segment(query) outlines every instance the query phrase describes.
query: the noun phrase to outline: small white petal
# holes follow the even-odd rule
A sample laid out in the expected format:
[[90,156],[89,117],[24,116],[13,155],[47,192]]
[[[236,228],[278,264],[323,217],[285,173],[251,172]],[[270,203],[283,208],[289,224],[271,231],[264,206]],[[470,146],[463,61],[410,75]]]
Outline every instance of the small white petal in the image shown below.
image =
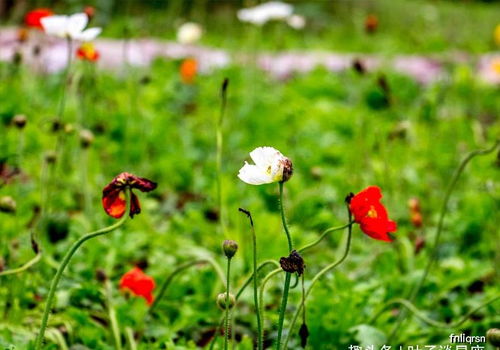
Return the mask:
[[185,44],[192,44],[198,41],[201,37],[203,32],[201,27],[198,23],[187,22],[180,26],[177,33],[177,39],[180,43]]
[[84,30],[88,23],[88,16],[84,13],[77,13],[70,16],[68,22],[67,32],[69,36],[73,39],[77,39],[78,36],[81,35],[82,31]]
[[267,168],[267,167],[271,166],[275,163],[277,158],[282,158],[284,157],[281,152],[272,147],[259,147],[250,152],[250,156],[256,165]]
[[93,41],[102,31],[102,29],[98,27],[93,27],[95,28],[90,28],[85,30],[77,35],[72,39],[84,41],[86,42],[89,41]]
[[255,185],[267,184],[273,182],[273,178],[259,167],[255,165],[251,165],[245,162],[245,164],[240,170],[238,176],[242,181],[248,184]]
[[41,23],[44,30],[47,35],[49,35],[61,37],[65,37],[67,33],[66,31],[67,29],[68,17],[63,15],[55,15],[53,16],[49,16],[41,18]]

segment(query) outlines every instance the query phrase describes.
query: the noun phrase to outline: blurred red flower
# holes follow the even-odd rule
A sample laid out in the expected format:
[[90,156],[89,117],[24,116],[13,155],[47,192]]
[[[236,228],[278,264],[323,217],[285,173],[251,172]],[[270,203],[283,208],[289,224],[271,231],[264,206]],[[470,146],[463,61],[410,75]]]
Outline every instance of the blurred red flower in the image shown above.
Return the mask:
[[388,233],[397,231],[397,227],[396,223],[388,218],[387,209],[379,202],[382,197],[380,188],[375,186],[370,186],[353,196],[349,204],[350,210],[354,217],[354,221],[360,224],[360,227],[363,232],[374,239],[386,241],[392,241]]
[[83,12],[88,16],[89,20],[93,18],[95,15],[95,8],[92,6],[86,6]]
[[38,8],[27,13],[24,20],[26,25],[26,26],[43,30],[43,28],[40,20],[45,17],[54,15],[53,11],[49,9],[45,8]]
[[138,189],[143,192],[149,192],[153,190],[157,187],[156,183],[144,178],[141,178],[127,172],[123,172],[114,178],[103,190],[102,204],[107,214],[115,218],[120,218],[124,215],[126,208],[126,203],[125,190],[130,187],[131,193],[131,205],[129,214],[132,219],[135,214],[139,214],[141,210],[139,201],[137,197],[132,191],[132,189]]
[[79,59],[94,62],[98,60],[100,56],[99,52],[97,51],[92,43],[88,42],[86,42],[81,45],[76,51],[76,55]]
[[152,305],[154,298],[152,293],[155,287],[155,282],[153,278],[147,275],[138,267],[134,267],[133,269],[125,273],[122,277],[120,281],[119,287],[123,290],[127,290],[131,292],[135,295],[143,298],[147,301],[148,305]]
[[379,21],[377,16],[373,14],[370,14],[366,16],[365,21],[365,31],[370,34],[373,33],[378,29]]
[[186,84],[190,84],[193,83],[195,77],[197,72],[198,65],[196,60],[191,58],[189,58],[182,61],[180,68],[180,73],[182,81]]

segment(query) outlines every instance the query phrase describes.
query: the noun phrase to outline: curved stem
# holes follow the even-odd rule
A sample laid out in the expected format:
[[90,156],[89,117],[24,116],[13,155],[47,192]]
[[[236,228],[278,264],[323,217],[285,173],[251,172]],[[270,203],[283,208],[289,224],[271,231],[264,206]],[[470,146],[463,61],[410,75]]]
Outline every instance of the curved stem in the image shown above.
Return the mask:
[[[341,264],[347,257],[350,249],[352,234],[352,223],[348,225],[348,236],[346,245],[344,253],[342,257],[337,261],[328,265],[316,274],[312,280],[310,285],[305,294],[302,301],[299,306],[296,310],[291,322],[288,334],[286,336],[284,343],[284,349],[286,349],[289,340],[293,329],[302,309],[305,305],[306,300],[310,294],[314,286],[319,279],[328,272]],[[349,220],[351,223],[351,215],[349,211]]]
[[[265,318],[264,315],[264,294],[265,288],[268,282],[271,278],[279,273],[283,272],[282,268],[278,266],[278,268],[272,271],[267,275],[265,277],[262,281],[259,291],[259,304],[261,308],[261,315],[263,323]],[[262,338],[263,336],[263,328],[262,330]]]
[[62,261],[57,271],[52,280],[46,302],[39,333],[37,336],[35,343],[35,350],[41,350],[50,312],[57,287],[64,271],[73,256],[81,245],[88,240],[115,230],[124,224],[129,216],[130,206],[130,189],[125,190],[126,198],[126,209],[122,218],[114,224],[105,228],[86,234],[75,242],[67,252]]
[[[291,278],[291,273],[286,272],[285,283],[284,282],[283,295],[279,313],[278,332],[277,338],[276,349],[279,350],[281,346],[281,340],[283,328],[284,320],[285,313],[287,304]],[[284,182],[280,181],[279,183],[280,201],[280,209],[282,222],[284,230],[286,234],[288,243],[289,253],[293,250],[293,244],[292,240],[286,221],[284,207],[283,192]]]
[[230,309],[229,304],[230,282],[230,270],[231,260],[229,257],[227,260],[227,273],[226,278],[227,276],[226,289],[226,293],[225,314],[225,334],[224,349],[226,350],[228,349],[229,335],[229,326],[230,320],[229,311]]
[[427,317],[419,310],[409,301],[405,299],[399,298],[390,301],[386,303],[383,307],[372,319],[368,324],[373,324],[380,316],[390,305],[399,304],[404,307],[421,320],[426,323],[432,326],[439,328],[445,328],[445,329],[458,327],[469,319],[470,316],[480,309],[500,299],[500,295],[497,296],[487,301],[472,309],[459,320],[452,323],[447,323],[436,321]]
[[[449,201],[452,193],[460,177],[468,163],[476,156],[489,154],[495,150],[500,144],[500,140],[497,140],[491,148],[483,150],[477,150],[470,153],[464,158],[455,172],[447,188],[443,201],[437,228],[433,244],[428,262],[421,277],[412,291],[408,299],[411,304],[414,301],[424,283],[437,256],[437,248],[438,248]],[[398,330],[400,330],[402,324],[406,317],[406,313],[401,311],[388,338],[389,344],[395,336]]]
[[352,222],[344,225],[335,227],[331,227],[325,230],[315,241],[308,244],[304,246],[297,250],[300,254],[307,250],[315,246],[321,242],[326,236],[327,234],[347,228]]
[[39,252],[39,253],[35,255],[35,257],[30,260],[23,265],[17,268],[7,270],[0,272],[0,276],[10,275],[20,273],[28,269],[32,266],[39,262],[42,256],[42,252]]

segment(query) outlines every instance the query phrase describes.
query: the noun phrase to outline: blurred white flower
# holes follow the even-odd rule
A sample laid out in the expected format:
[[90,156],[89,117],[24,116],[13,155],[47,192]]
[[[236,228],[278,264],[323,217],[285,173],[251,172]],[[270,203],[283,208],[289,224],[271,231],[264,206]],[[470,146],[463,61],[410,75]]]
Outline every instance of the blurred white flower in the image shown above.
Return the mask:
[[304,28],[306,24],[306,21],[304,17],[299,15],[295,15],[297,14],[290,16],[287,20],[288,25],[293,28],[299,30]]
[[244,165],[240,170],[238,176],[242,181],[248,184],[255,185],[267,184],[275,182],[286,181],[291,177],[293,171],[292,162],[279,151],[271,147],[258,147],[249,154],[255,165],[249,164],[246,161]]
[[75,40],[88,41],[92,41],[101,33],[102,29],[97,27],[85,29],[88,23],[88,16],[84,13],[77,13],[69,16],[65,15],[57,15],[45,17],[41,19],[41,23],[45,32],[49,35]]
[[271,20],[284,20],[291,16],[293,12],[293,6],[289,4],[278,1],[271,1],[254,7],[252,8],[242,9],[237,12],[237,16],[240,21],[244,22],[248,22],[257,25],[262,25]]
[[187,22],[180,26],[177,32],[177,39],[180,43],[185,44],[192,44],[196,42],[201,39],[202,33],[202,29],[200,25],[196,23],[191,22]]

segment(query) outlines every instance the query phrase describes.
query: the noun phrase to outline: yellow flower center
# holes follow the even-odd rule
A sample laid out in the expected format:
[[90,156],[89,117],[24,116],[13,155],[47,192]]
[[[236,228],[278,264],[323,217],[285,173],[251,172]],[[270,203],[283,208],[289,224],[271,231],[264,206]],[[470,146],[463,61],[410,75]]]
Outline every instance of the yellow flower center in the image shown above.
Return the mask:
[[367,214],[367,217],[373,218],[377,218],[378,216],[378,214],[373,205],[369,207],[371,208],[370,209]]

